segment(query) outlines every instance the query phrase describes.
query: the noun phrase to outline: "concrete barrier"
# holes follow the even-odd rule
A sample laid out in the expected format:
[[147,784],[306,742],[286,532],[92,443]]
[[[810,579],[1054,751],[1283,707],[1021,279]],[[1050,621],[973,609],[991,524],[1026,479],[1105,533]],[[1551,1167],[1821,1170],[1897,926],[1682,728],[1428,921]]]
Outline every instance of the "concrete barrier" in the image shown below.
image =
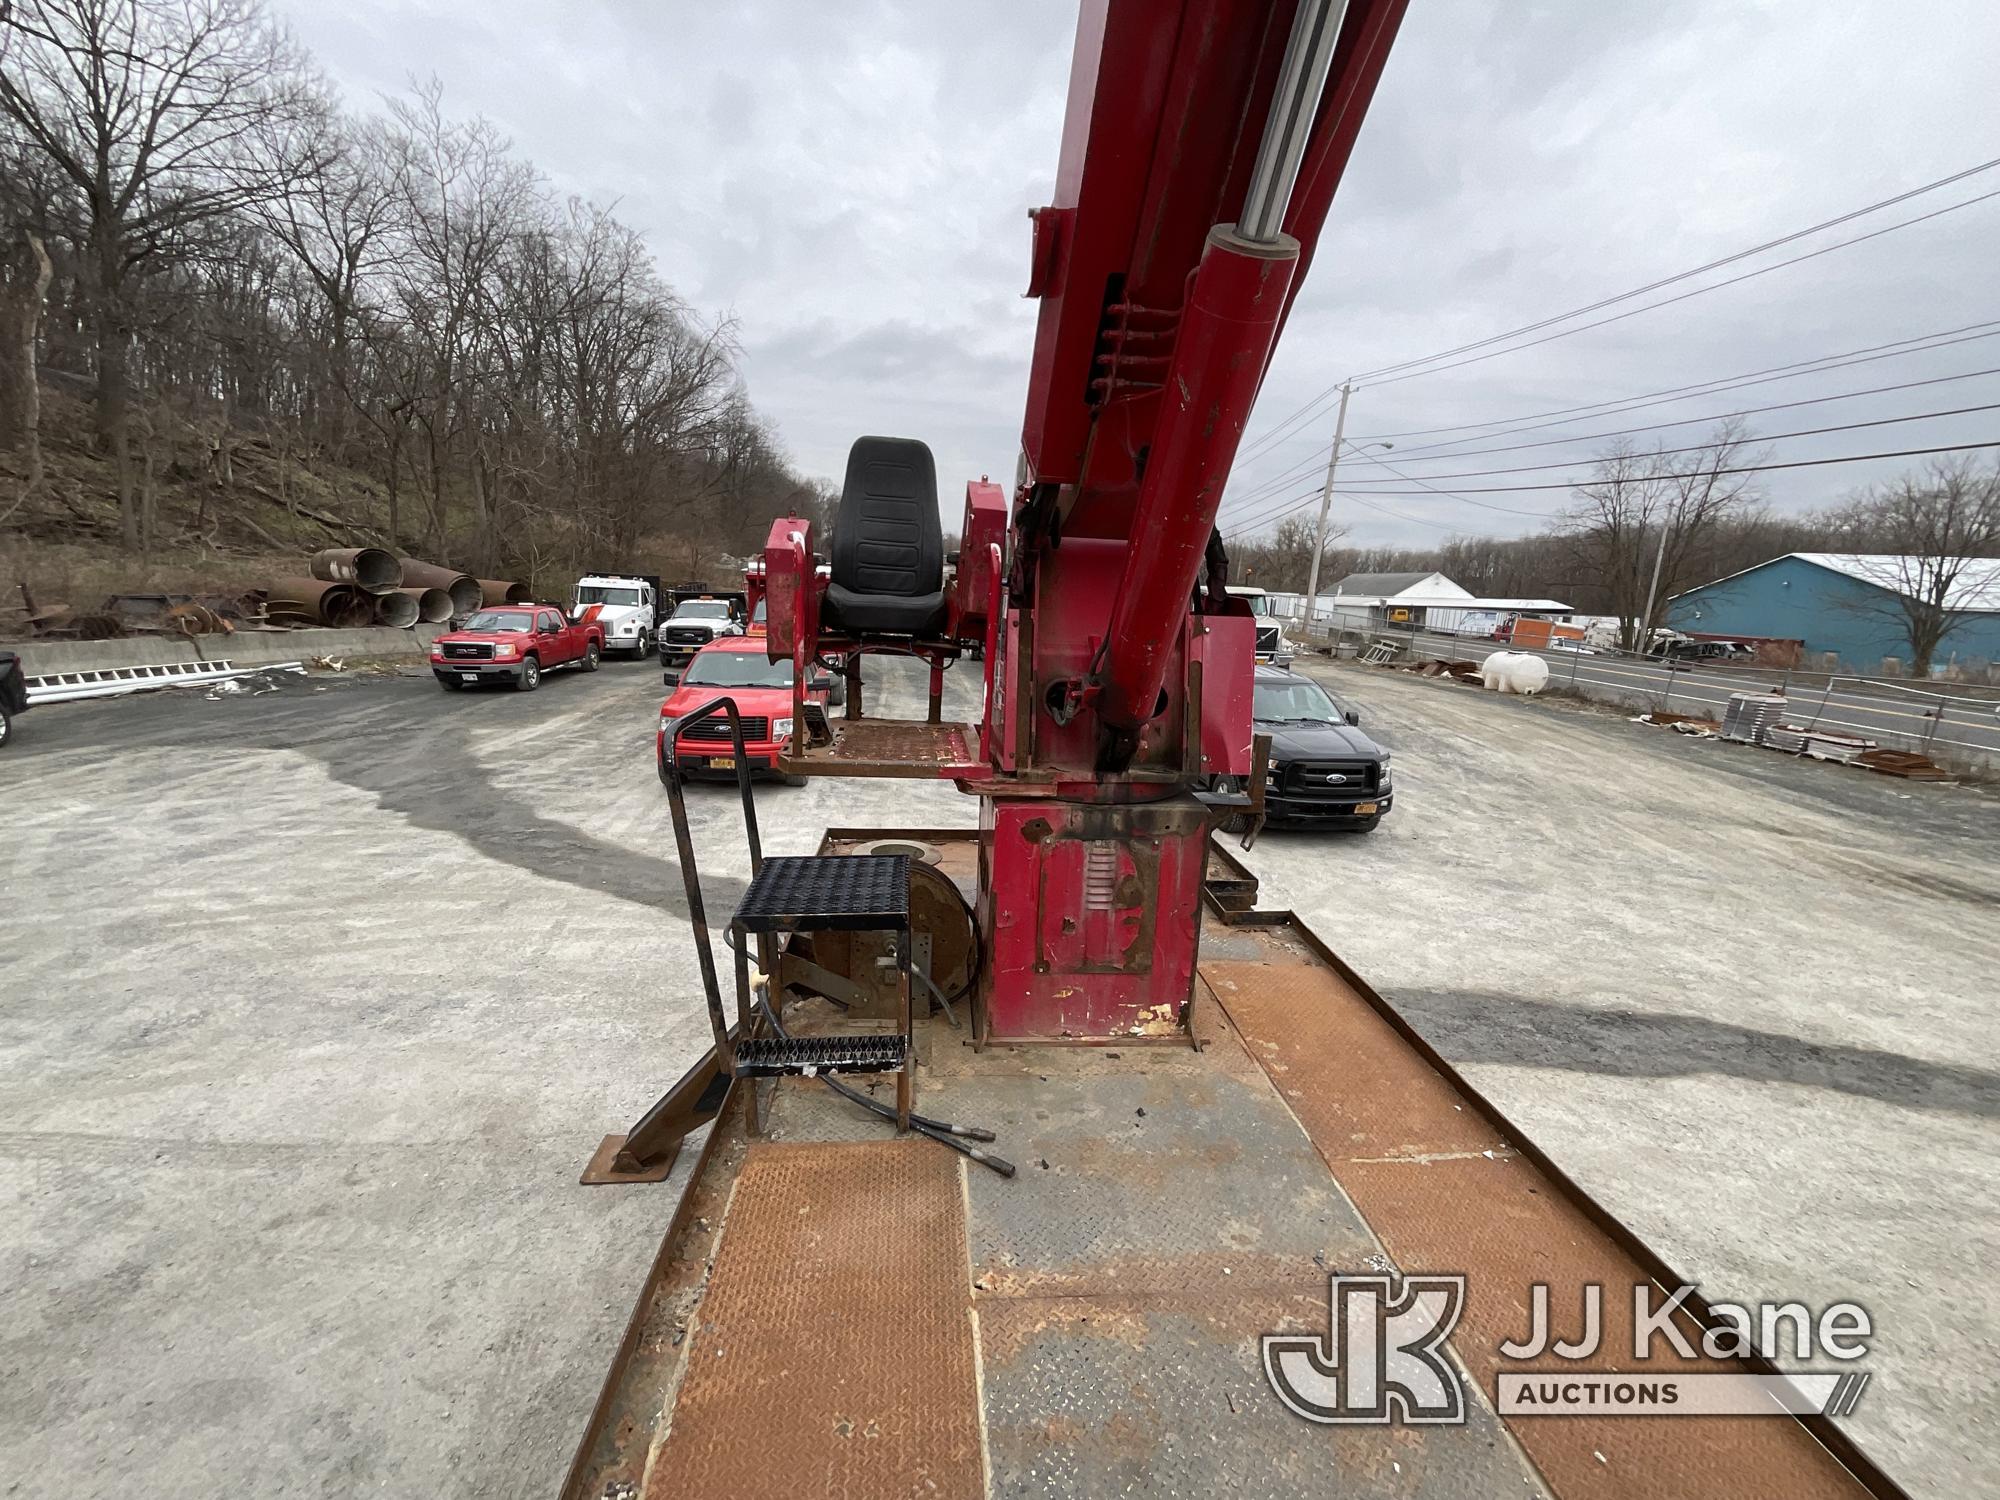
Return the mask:
[[308,629],[289,631],[242,631],[189,638],[153,636],[97,641],[30,641],[7,646],[19,655],[24,676],[172,663],[229,660],[240,666],[328,657],[348,662],[367,660],[426,661],[430,642],[444,627],[421,625],[414,628]]

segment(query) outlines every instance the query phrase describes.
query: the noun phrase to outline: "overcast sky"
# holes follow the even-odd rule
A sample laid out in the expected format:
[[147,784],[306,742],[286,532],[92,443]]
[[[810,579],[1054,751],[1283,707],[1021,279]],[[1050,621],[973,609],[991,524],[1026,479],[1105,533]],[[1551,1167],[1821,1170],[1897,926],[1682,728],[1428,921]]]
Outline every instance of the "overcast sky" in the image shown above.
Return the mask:
[[[1076,16],[1074,0],[696,3],[350,0],[337,6],[280,0],[280,8],[358,110],[434,72],[454,113],[487,115],[564,191],[611,202],[651,243],[666,278],[696,307],[737,319],[750,395],[802,469],[838,480],[850,439],[866,431],[922,436],[937,453],[947,526],[955,525],[965,478],[1013,473],[1034,323],[1025,285],[1029,210],[1050,193]],[[1509,0],[1414,0],[1251,428],[1252,443],[1345,377],[1475,340],[1635,287],[2000,155],[2000,115],[1993,103],[2000,11],[1990,0]],[[1355,391],[1347,429],[1352,439],[1512,417],[1662,390],[2000,318],[2000,197],[1676,305],[1465,368]],[[1385,459],[1420,477],[1588,457],[1601,430],[2000,367],[2000,336],[1471,446],[1578,435],[1581,443],[1458,460],[1407,435]],[[1454,532],[1518,535],[1564,504],[1561,493],[1367,496],[1401,486],[1383,467],[1348,455],[1335,508],[1356,543],[1426,545]],[[1224,522],[1262,524],[1315,484],[1331,430],[1331,410],[1238,465]],[[2000,375],[1753,417],[1765,434],[2000,401]],[[2000,438],[1993,412],[1773,444],[1778,459]],[[1999,189],[1999,169],[1707,278],[1721,278]],[[1818,504],[1897,467],[1881,463],[1763,475],[1780,508]],[[1555,471],[1456,481],[1458,488],[1559,480]]]

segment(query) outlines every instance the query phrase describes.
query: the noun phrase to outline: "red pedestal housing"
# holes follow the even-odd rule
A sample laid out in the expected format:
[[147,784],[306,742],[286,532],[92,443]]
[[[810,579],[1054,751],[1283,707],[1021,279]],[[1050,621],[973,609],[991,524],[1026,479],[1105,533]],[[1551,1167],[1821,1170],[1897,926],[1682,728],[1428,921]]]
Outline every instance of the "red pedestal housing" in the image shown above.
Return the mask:
[[1193,984],[1208,826],[1205,809],[1190,797],[1176,796],[1153,802],[1121,804],[992,799],[984,802],[979,915],[986,942],[980,1017],[985,1041],[1121,1040],[1184,1035],[1183,1016]]

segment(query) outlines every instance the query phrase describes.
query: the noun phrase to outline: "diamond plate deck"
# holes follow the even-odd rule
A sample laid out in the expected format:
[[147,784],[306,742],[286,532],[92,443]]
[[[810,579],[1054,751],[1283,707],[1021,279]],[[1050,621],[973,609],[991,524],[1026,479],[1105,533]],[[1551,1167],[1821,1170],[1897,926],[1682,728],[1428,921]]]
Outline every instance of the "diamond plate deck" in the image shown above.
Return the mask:
[[831,855],[827,856],[772,856],[765,859],[735,908],[734,925],[751,932],[768,932],[783,928],[867,930],[906,924],[909,912],[908,858],[903,855]]
[[973,1335],[965,1294],[963,1199],[956,1159],[927,1140],[751,1145],[736,1185],[708,1289],[701,1302],[669,1430],[649,1473],[645,1494],[663,1500],[687,1497],[924,1497],[971,1500],[985,1493]]
[[953,770],[970,771],[979,768],[973,751],[978,737],[963,723],[932,724],[903,719],[831,719],[832,745],[801,755],[786,755],[782,768],[796,774],[918,778],[931,779],[949,775]]
[[[1489,1394],[1501,1368],[1631,1369],[1632,1288],[1652,1281],[1545,1173],[1510,1150],[1469,1104],[1342,978],[1318,963],[1206,963],[1202,969],[1252,1053],[1270,1073],[1341,1185],[1399,1265],[1407,1269],[1460,1271],[1468,1277],[1467,1307],[1451,1345]],[[1552,1417],[1509,1419],[1515,1437],[1561,1496],[1594,1500],[1800,1500],[1863,1496],[1868,1492],[1797,1422],[1773,1419]],[[1503,1362],[1497,1346],[1529,1329],[1528,1287],[1546,1282],[1560,1337],[1572,1337],[1586,1284],[1603,1286],[1604,1339],[1597,1355],[1582,1361]],[[1660,1358],[1644,1365],[1658,1375],[1741,1365]]]
[[1448,1428],[1319,1428],[1295,1418],[1274,1400],[1260,1366],[1260,1334],[1279,1331],[1324,1333],[1328,1309],[1323,1286],[1315,1293],[1217,1293],[1192,1299],[980,1298],[978,1308],[993,1496],[1014,1500],[1227,1496],[1258,1500],[1316,1500],[1325,1497],[1422,1497],[1426,1500],[1531,1500],[1546,1493],[1508,1443],[1491,1411],[1471,1402],[1466,1426]]
[[1026,1189],[982,1173],[969,1180],[971,1262],[977,1288],[1010,1295],[1195,1292],[1281,1287],[1323,1291],[1328,1267],[1358,1264],[1378,1246],[1263,1079],[1211,1070],[1192,1074],[1175,1069],[1153,1078],[1127,1053],[1122,1071],[1107,1071],[1084,1084],[1052,1091],[1034,1074],[954,1078],[948,1097],[952,1116],[993,1128],[1022,1170]]

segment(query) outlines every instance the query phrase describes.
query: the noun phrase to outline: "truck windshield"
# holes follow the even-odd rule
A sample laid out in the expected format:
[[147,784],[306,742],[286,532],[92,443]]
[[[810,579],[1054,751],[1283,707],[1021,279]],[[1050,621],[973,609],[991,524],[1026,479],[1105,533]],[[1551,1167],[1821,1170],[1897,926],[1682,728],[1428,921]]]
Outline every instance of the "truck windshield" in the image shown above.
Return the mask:
[[640,603],[640,591],[634,587],[622,587],[602,585],[579,585],[575,593],[578,605],[601,604],[617,606],[634,606]]
[[527,632],[533,629],[533,615],[525,611],[505,611],[487,610],[474,613],[461,628],[469,631],[497,633],[512,632]]
[[696,655],[681,680],[681,685],[748,688],[792,688],[793,670],[790,661],[773,663],[760,653],[752,651],[705,651]]
[[673,619],[727,619],[729,615],[729,606],[726,600],[696,600],[681,604],[675,612]]
[[1295,721],[1330,722],[1339,720],[1341,715],[1326,692],[1311,681],[1300,680],[1292,683],[1258,683],[1254,689],[1253,717],[1260,721]]

